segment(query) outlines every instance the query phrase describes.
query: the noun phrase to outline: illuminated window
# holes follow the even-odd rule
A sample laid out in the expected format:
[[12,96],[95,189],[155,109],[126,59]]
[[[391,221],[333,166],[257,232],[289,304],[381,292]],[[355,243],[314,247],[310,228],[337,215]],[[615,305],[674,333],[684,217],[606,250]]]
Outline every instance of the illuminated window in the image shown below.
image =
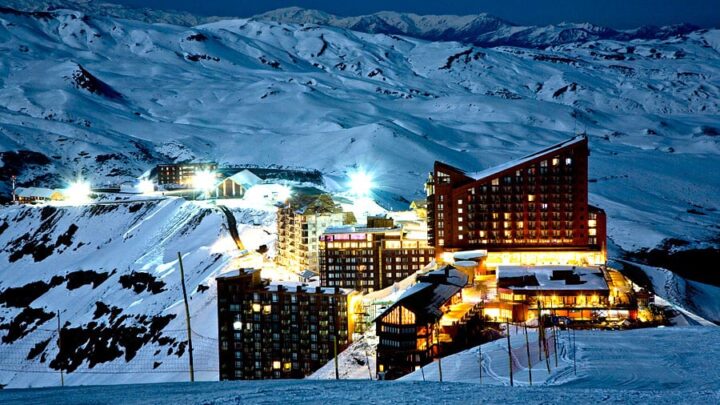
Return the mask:
[[273,369],[278,370],[281,368],[281,362],[279,361],[273,361]]
[[571,165],[572,163],[572,158],[568,157],[566,158],[565,159],[565,164],[567,165]]
[[463,231],[463,226],[458,226],[458,231]]
[[464,238],[463,235],[458,235],[458,239],[461,240],[465,239]]
[[499,185],[499,179],[497,178],[494,179],[493,178],[491,184],[495,186]]
[[263,308],[263,314],[267,314],[266,315],[271,313],[271,305],[265,305]]
[[554,166],[558,166],[560,162],[560,161],[559,157],[556,157],[552,159],[552,165]]
[[462,208],[458,208],[458,213],[461,214],[463,213],[463,209]]
[[597,221],[593,219],[589,220],[588,221],[588,227],[593,228],[595,228],[597,225]]
[[458,220],[458,222],[463,222],[463,217],[459,217]]
[[458,205],[462,205],[463,204],[463,200],[462,199],[458,199],[457,201]]
[[531,202],[535,201],[535,195],[533,194],[529,194],[528,197],[528,201]]
[[261,304],[256,303],[252,305],[252,308],[254,312],[260,312],[262,308]]
[[543,210],[547,210],[548,208],[548,204],[546,203],[542,203],[541,205],[541,209]]

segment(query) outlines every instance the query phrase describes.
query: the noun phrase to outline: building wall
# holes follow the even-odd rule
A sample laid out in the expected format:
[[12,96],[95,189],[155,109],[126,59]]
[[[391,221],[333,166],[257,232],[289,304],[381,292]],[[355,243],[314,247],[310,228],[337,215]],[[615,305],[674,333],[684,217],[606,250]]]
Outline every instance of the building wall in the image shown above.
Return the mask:
[[251,287],[246,280],[218,279],[218,316],[220,347],[220,380],[253,379],[302,378],[309,375],[332,359],[334,355],[333,339],[337,339],[338,353],[345,349],[351,341],[353,331],[350,310],[349,296],[336,289],[329,293],[319,289],[304,287],[274,290],[267,287]]
[[433,247],[428,246],[426,240],[412,240],[402,239],[402,232],[399,228],[393,231],[359,232],[348,234],[326,234],[321,237],[320,246],[320,266],[321,286],[351,288],[361,291],[373,291],[383,289],[423,268],[434,258],[435,252]]
[[175,185],[186,186],[188,187],[192,185],[192,180],[196,172],[205,171],[213,171],[217,170],[217,164],[213,163],[188,163],[184,164],[176,164],[158,165],[157,168],[159,185]]
[[521,164],[506,168],[482,179],[475,180],[456,168],[437,162],[427,185],[428,195],[428,235],[430,242],[439,250],[491,249],[496,250],[525,249],[555,249],[562,248],[603,250],[605,245],[604,224],[604,215],[600,209],[593,209],[597,214],[596,237],[592,238],[589,234],[590,211],[587,199],[588,163],[588,143],[584,140],[529,159]]
[[342,225],[344,221],[344,213],[312,214],[305,215],[300,214],[289,208],[280,208],[277,214],[277,231],[278,235],[276,263],[294,271],[301,271],[307,269],[317,272],[319,271],[319,236],[329,227]]

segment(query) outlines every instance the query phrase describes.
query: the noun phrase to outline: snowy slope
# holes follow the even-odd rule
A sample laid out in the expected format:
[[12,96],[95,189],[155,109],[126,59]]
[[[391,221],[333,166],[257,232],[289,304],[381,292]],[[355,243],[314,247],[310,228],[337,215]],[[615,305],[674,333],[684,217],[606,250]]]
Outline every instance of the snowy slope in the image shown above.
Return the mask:
[[[576,348],[577,374],[573,371],[572,344],[567,332],[561,331],[559,337],[562,355],[558,367],[551,366],[553,371],[547,379],[542,375],[545,363],[534,366],[533,375],[536,385],[595,389],[611,387],[620,390],[672,390],[715,391],[720,390],[720,373],[708,366],[720,358],[720,351],[714,342],[720,334],[720,327],[687,327],[677,328],[642,329],[625,331],[576,331]],[[479,379],[477,348],[473,348],[442,359],[443,381],[455,382],[478,383]],[[507,370],[507,355],[505,341],[501,340],[484,344],[482,350],[484,354],[483,385],[510,385]],[[426,381],[439,381],[437,363],[424,367]],[[422,381],[422,375],[419,370],[401,379],[405,381]],[[527,372],[521,371],[514,377],[519,385],[527,385]],[[516,346],[524,342],[521,335],[511,343]],[[490,358],[497,352],[496,358]]]
[[[179,199],[76,207],[13,207],[0,209],[0,384],[15,387],[54,385],[58,380],[58,361],[63,361],[72,372],[64,380],[70,385],[116,383],[127,381],[177,381],[187,377],[187,359],[186,336],[177,253],[182,252],[193,322],[196,368],[200,379],[217,379],[217,325],[214,276],[228,265],[237,252],[228,232],[224,216],[216,207],[198,205]],[[247,249],[255,250],[261,244],[272,243],[274,212],[246,209],[235,209],[240,237],[247,239]],[[59,356],[56,331],[58,310],[64,328],[70,331]]]
[[8,57],[0,60],[0,150],[30,150],[41,154],[23,164],[5,153],[0,181],[7,194],[7,175],[19,169],[21,184],[59,185],[82,170],[96,183],[118,183],[144,172],[157,163],[177,159],[210,159],[225,163],[276,164],[321,169],[335,185],[343,186],[346,172],[356,167],[373,168],[381,193],[399,202],[422,196],[422,183],[435,158],[471,170],[480,170],[572,136],[577,131],[587,130],[591,140],[591,201],[608,211],[610,236],[624,250],[654,246],[669,236],[692,241],[710,239],[718,233],[720,190],[718,147],[718,52],[714,47],[716,31],[698,31],[682,38],[628,42],[598,41],[540,51],[515,48],[480,49],[457,43],[435,43],[406,38],[366,34],[335,28],[309,27],[243,20],[229,20],[191,28],[94,17],[63,10],[45,14],[0,13],[0,48]]
[[647,26],[629,30],[618,30],[586,23],[563,23],[546,26],[520,26],[485,13],[474,15],[422,15],[384,11],[368,15],[341,17],[324,12],[296,7],[290,7],[270,11],[253,17],[253,19],[287,23],[325,25],[345,28],[368,33],[396,35],[405,35],[432,41],[455,41],[473,44],[484,47],[503,46],[515,46],[533,48],[542,48],[555,45],[610,39],[627,41],[637,39],[664,39],[690,32],[697,28],[687,24],[664,27]]
[[[665,329],[618,332],[577,332],[578,362],[578,375],[574,376],[570,366],[570,375],[549,385],[526,387],[492,386],[453,382],[413,381],[372,382],[359,380],[323,381],[298,380],[244,381],[212,383],[146,385],[59,388],[24,390],[0,390],[0,401],[7,404],[48,403],[117,403],[118,399],[127,404],[187,403],[194,404],[283,403],[335,404],[346,403],[386,403],[391,404],[446,403],[458,404],[477,403],[502,404],[554,403],[641,403],[664,404],[693,403],[718,403],[720,399],[720,377],[711,365],[720,361],[720,354],[717,349],[718,329],[698,328]],[[447,357],[443,364],[450,366],[451,359]]]

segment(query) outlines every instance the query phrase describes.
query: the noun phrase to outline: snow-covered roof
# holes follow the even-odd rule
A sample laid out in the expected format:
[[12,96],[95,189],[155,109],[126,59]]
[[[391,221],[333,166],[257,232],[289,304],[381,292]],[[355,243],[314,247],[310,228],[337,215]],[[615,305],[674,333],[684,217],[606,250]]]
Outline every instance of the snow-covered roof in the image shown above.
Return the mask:
[[528,290],[541,291],[574,290],[599,291],[608,290],[608,286],[602,271],[599,267],[586,267],[553,265],[547,266],[506,266],[500,265],[497,269],[496,275],[499,286],[505,284],[512,290]]
[[42,188],[36,187],[19,187],[14,191],[18,197],[31,198],[45,198],[49,199],[52,198],[53,194],[58,193],[62,194],[62,191],[57,189]]
[[350,225],[346,225],[344,226],[337,226],[329,227],[325,230],[324,234],[333,234],[356,233],[378,233],[385,232],[398,231],[403,230],[401,226],[397,225],[391,228],[370,228],[362,226]]
[[457,261],[461,261],[472,260],[480,259],[487,256],[487,250],[471,250],[469,251],[465,251],[455,252],[453,255],[453,259]]
[[397,305],[401,305],[414,313],[418,322],[424,322],[425,320],[434,321],[442,317],[442,312],[440,309],[449,299],[460,291],[467,284],[468,276],[451,266],[446,267],[421,275],[417,277],[418,282],[406,290],[393,305],[389,307],[375,319],[378,320],[394,309]]
[[514,167],[530,161],[544,155],[548,155],[556,152],[566,147],[582,142],[587,139],[583,134],[566,141],[557,144],[523,157],[513,160],[507,162],[498,166],[492,167],[479,172],[470,173],[466,173],[466,175],[475,179],[480,180],[497,174]]
[[256,175],[248,169],[245,169],[225,179],[230,180],[238,184],[245,186],[245,187],[252,186],[262,181],[261,178]]

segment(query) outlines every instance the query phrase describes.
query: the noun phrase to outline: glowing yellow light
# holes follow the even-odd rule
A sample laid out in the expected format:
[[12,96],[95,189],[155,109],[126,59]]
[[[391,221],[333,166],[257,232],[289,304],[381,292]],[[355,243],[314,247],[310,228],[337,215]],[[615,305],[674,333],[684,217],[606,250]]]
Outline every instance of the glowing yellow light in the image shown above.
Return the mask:
[[350,181],[349,185],[351,193],[358,196],[365,196],[369,195],[374,187],[373,180],[371,176],[367,173],[363,171],[357,171],[349,174]]
[[78,181],[71,183],[65,191],[66,198],[73,203],[84,203],[90,201],[91,188],[90,184],[82,180],[78,180]]
[[454,256],[452,252],[443,252],[441,256],[441,260],[443,263],[450,264],[454,263]]
[[273,369],[278,370],[281,368],[281,362],[279,361],[273,361]]
[[208,171],[198,171],[192,179],[192,184],[194,189],[203,191],[208,192],[215,187],[217,177],[215,173]]
[[261,304],[256,303],[252,305],[252,308],[254,312],[260,312],[262,308]]

